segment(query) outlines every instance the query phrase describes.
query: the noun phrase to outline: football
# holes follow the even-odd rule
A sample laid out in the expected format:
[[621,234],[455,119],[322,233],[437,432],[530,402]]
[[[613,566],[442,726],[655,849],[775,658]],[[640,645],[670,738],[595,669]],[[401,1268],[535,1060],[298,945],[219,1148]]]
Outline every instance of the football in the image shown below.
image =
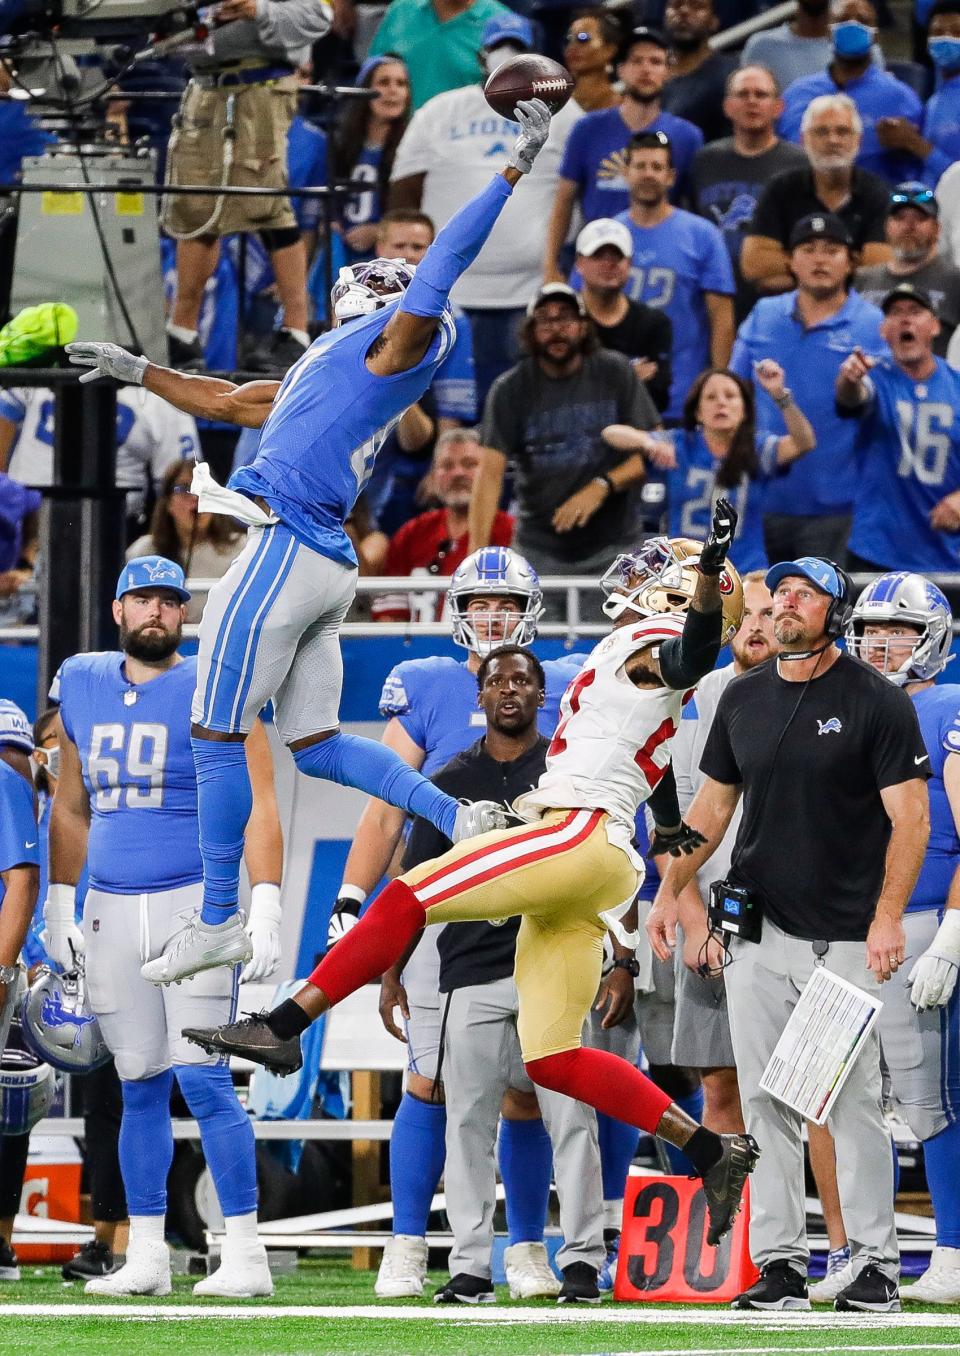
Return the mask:
[[542,99],[554,114],[565,106],[571,95],[575,83],[566,68],[549,58],[535,54],[521,54],[499,66],[488,78],[484,87],[485,100],[499,114],[512,120],[517,103],[522,100]]

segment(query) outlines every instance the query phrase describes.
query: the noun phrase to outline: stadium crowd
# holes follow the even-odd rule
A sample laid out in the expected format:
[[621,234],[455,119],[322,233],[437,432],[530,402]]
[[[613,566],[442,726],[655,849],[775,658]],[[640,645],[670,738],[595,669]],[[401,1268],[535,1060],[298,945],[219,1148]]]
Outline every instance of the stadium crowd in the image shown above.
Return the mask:
[[[721,499],[738,517],[729,559],[742,576],[745,608],[729,655],[684,709],[672,754],[683,811],[707,784],[735,784],[739,756],[710,725],[729,683],[798,645],[773,623],[784,588],[826,649],[837,639],[889,678],[884,724],[904,736],[880,755],[863,735],[864,775],[840,810],[880,862],[896,811],[876,797],[869,824],[856,797],[901,781],[901,764],[928,759],[941,810],[960,821],[960,688],[924,696],[947,665],[956,587],[922,580],[960,571],[960,0],[917,6],[914,62],[886,58],[880,8],[865,0],[800,0],[794,19],[754,33],[739,51],[711,47],[711,37],[761,12],[754,0],[666,0],[665,5],[505,5],[496,0],[391,0],[385,7],[316,0],[223,0],[219,31],[244,35],[196,58],[157,60],[153,77],[185,91],[173,126],[129,97],[109,106],[117,139],[149,138],[170,183],[219,184],[229,143],[235,182],[279,188],[341,185],[327,230],[315,199],[165,199],[161,236],[171,368],[281,377],[329,322],[324,278],[379,257],[418,264],[437,233],[491,178],[518,131],[484,101],[484,79],[517,53],[549,52],[567,65],[575,86],[530,174],[452,294],[455,340],[428,388],[388,435],[348,525],[365,574],[451,579],[450,594],[386,591],[371,602],[372,621],[447,621],[468,659],[404,662],[383,678],[384,743],[452,795],[509,802],[535,785],[557,724],[561,696],[585,655],[541,663],[530,648],[540,619],[563,615],[537,576],[602,577],[616,556],[659,534],[705,541]],[[761,1278],[742,1308],[807,1308],[809,1298],[885,1312],[905,1299],[960,1304],[960,1029],[955,828],[933,841],[907,916],[911,987],[887,1003],[861,1077],[846,1090],[849,1118],[809,1128],[810,1155],[831,1242],[825,1277],[807,1288],[802,1198],[777,1200],[779,1182],[799,1173],[800,1117],[785,1118],[757,1086],[770,1050],[748,1031],[762,957],[729,986],[702,905],[728,872],[739,815],[731,805],[717,856],[684,873],[676,954],[610,934],[601,987],[583,1041],[645,1063],[660,1090],[718,1134],[755,1131],[769,1158],[754,1182],[752,1232]],[[513,971],[517,926],[428,926],[418,950],[382,978],[381,1013],[387,1030],[408,1041],[410,1065],[390,1147],[394,1226],[375,1286],[380,1298],[424,1294],[430,1202],[443,1173],[455,1248],[439,1302],[491,1303],[495,1153],[506,1194],[510,1294],[593,1304],[612,1286],[636,1128],[531,1082],[519,1051]],[[159,558],[182,609],[160,622],[175,642],[204,607],[189,579],[221,580],[246,543],[238,523],[200,510],[190,479],[197,454],[222,471],[251,463],[259,434],[184,414],[141,386],[118,389],[117,486],[126,492],[128,583],[116,591],[120,648],[150,669],[167,663],[131,649],[127,596],[153,579],[141,562]],[[0,627],[32,616],[41,492],[53,483],[53,393],[36,388],[0,387]],[[938,1238],[927,1275],[899,1293],[891,1159],[879,1104],[882,1044],[887,1091],[923,1145]],[[118,1083],[109,1064],[87,1109],[97,1238],[64,1271],[110,1292],[123,1249]],[[74,718],[57,689],[36,725],[0,701],[0,765],[33,760],[46,828],[61,763],[82,800]],[[371,798],[337,889],[329,942],[336,944],[387,870],[404,834],[404,813]],[[770,922],[784,949],[766,967],[800,989],[808,977],[790,951],[821,935],[863,985],[865,922],[852,905],[843,924]],[[11,1238],[28,1134],[0,1139],[0,1281],[18,1274]],[[0,103],[4,181],[49,138],[21,101]],[[636,833],[647,864],[640,909],[656,911],[675,869],[643,814]],[[47,858],[25,962],[70,962],[49,950]],[[449,838],[420,819],[404,848],[404,871],[442,854]],[[61,825],[58,868],[71,928],[85,891]],[[543,1243],[551,1176],[557,1181],[564,1242],[554,1277]],[[329,107],[308,91],[315,80],[337,78],[373,95]],[[174,1055],[181,1091],[204,1123],[189,1053]],[[227,1185],[223,1213],[256,1227],[255,1206]],[[866,1154],[877,1200],[863,1201],[850,1153]],[[765,1020],[788,1015],[768,973]],[[859,597],[844,571],[883,576]],[[120,1079],[152,1083],[163,1075],[149,1062]],[[692,1162],[671,1145],[672,1170],[690,1172]],[[217,1177],[216,1126],[203,1144]],[[279,887],[279,867],[268,866],[258,886]],[[244,1294],[270,1293],[261,1271]]]

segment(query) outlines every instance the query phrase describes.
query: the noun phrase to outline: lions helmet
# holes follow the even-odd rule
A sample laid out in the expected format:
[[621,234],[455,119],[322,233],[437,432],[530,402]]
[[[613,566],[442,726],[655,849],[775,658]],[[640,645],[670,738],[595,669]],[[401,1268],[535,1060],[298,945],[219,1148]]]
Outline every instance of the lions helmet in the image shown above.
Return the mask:
[[19,1018],[25,1043],[36,1056],[60,1071],[71,1073],[87,1073],[109,1061],[110,1052],[104,1041],[97,1018],[90,1008],[86,993],[85,977],[82,968],[66,974],[62,974],[44,966],[22,999]]
[[[882,663],[884,676],[898,687],[912,681],[925,681],[933,678],[949,664],[952,635],[952,613],[947,599],[940,589],[921,575],[907,572],[888,572],[878,577],[863,590],[856,602],[845,635],[848,649],[859,658],[866,660],[869,652],[871,662],[878,658]],[[902,622],[918,629],[908,657],[892,672],[887,667],[891,645],[902,645],[903,640],[881,635],[868,637],[864,635],[865,625]]]
[[342,267],[331,292],[331,305],[335,322],[338,326],[350,320],[371,314],[404,294],[416,270],[402,259],[379,259]]
[[[518,553],[509,548],[489,546],[476,551],[465,559],[455,572],[446,596],[452,620],[453,638],[457,644],[482,657],[502,645],[509,643],[526,646],[532,643],[537,633],[537,623],[544,610],[539,578],[532,566]],[[512,612],[489,612],[471,615],[467,609],[472,598],[500,595],[513,599],[522,608],[519,617]]]
[[[657,536],[649,539],[636,550],[617,557],[599,581],[606,598],[601,610],[612,620],[618,620],[627,608],[641,617],[686,612],[693,598],[699,577],[696,567],[703,544],[692,539]],[[744,607],[743,590],[738,572],[728,560],[719,576],[723,618],[722,644],[730,643],[742,621]]]
[[17,1048],[6,1048],[0,1058],[0,1136],[26,1134],[50,1111],[56,1092],[56,1077],[51,1066],[37,1057],[30,1051]]

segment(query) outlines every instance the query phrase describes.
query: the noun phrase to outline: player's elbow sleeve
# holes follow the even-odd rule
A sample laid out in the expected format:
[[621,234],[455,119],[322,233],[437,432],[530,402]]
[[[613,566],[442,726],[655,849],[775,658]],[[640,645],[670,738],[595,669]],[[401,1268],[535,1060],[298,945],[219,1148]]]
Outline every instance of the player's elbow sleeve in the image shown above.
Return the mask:
[[679,690],[691,687],[714,668],[720,651],[722,635],[722,609],[702,613],[691,606],[687,612],[683,630],[680,636],[664,642],[660,650],[660,667],[663,680],[668,687]]

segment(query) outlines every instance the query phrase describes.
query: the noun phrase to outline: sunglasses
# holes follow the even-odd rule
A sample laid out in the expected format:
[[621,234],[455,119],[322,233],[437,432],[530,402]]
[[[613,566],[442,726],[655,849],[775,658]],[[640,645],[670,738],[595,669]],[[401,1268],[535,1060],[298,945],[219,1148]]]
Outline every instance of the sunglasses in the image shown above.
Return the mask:
[[935,194],[933,190],[925,188],[907,192],[895,192],[891,194],[890,201],[891,208],[904,205],[923,206],[928,205],[935,200]]
[[192,497],[196,497],[190,485],[176,484],[171,489],[171,495],[187,495]]
[[570,30],[565,37],[566,44],[573,44],[588,45],[600,42],[600,38],[586,30]]

